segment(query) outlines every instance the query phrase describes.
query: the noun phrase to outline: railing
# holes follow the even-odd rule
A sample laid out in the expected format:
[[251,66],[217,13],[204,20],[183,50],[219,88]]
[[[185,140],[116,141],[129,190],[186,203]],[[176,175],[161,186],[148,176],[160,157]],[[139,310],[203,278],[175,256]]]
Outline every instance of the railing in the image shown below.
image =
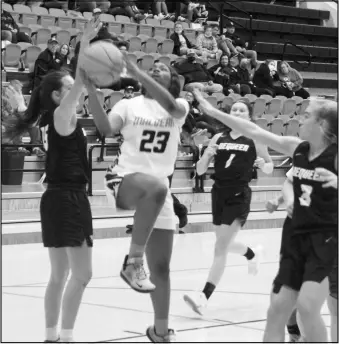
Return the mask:
[[284,59],[286,52],[286,47],[289,45],[293,46],[301,51],[306,55],[304,56],[308,56],[308,65],[305,67],[298,61],[293,61],[298,64],[304,68],[307,68],[311,65],[312,61],[312,55],[305,49],[289,41],[286,41],[283,47],[282,60],[282,61],[286,60]]
[[[220,11],[220,25],[221,33],[224,26],[223,23],[224,18],[228,19],[230,21],[235,23],[246,30],[249,31],[250,35],[249,44],[248,48],[249,50],[253,49],[253,31],[252,27],[253,16],[248,12],[240,8],[228,1],[222,1],[221,5],[219,10],[211,1],[207,1],[208,4],[215,9],[219,11]],[[225,5],[227,5],[237,10],[238,11],[247,15],[249,19],[249,23],[250,27],[249,28],[241,24],[233,18],[231,18],[228,16],[224,14]]]

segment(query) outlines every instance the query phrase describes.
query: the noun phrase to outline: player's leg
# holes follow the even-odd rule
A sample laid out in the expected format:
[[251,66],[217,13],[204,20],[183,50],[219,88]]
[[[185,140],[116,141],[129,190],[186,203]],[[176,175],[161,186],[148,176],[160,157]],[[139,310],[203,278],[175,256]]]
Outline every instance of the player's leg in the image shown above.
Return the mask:
[[71,277],[67,284],[62,303],[62,319],[60,336],[61,342],[72,342],[73,338],[73,330],[75,322],[79,309],[84,291],[91,279],[92,275],[92,249],[85,240],[82,246],[78,247],[67,247],[66,251],[71,270]]
[[235,254],[243,256],[247,259],[248,263],[248,270],[249,274],[255,275],[258,273],[261,260],[262,252],[262,248],[261,246],[257,246],[257,247],[253,249],[241,242],[237,241],[233,241],[229,246],[228,252],[232,254]]
[[313,281],[308,281],[304,282],[301,288],[298,299],[297,304],[297,310],[300,316],[300,320],[304,333],[303,333],[307,342],[327,342],[327,331],[323,319],[321,315],[321,309],[328,295],[329,286],[327,277],[321,283]]
[[51,272],[49,281],[45,292],[44,303],[45,314],[46,332],[45,337],[46,341],[56,341],[59,337],[57,330],[58,321],[60,313],[62,296],[66,282],[69,272],[69,265],[67,256],[65,248],[48,248],[51,268]]
[[295,307],[298,295],[298,292],[287,287],[279,284],[275,282],[273,288],[271,295],[270,305],[267,314],[267,320],[265,329],[263,342],[273,343],[274,342],[284,342],[285,336],[285,327],[290,316],[292,311]]
[[193,311],[201,315],[203,314],[203,310],[206,306],[209,299],[212,295],[216,287],[219,283],[224,273],[226,263],[227,259],[228,249],[241,227],[239,220],[235,220],[230,226],[226,225],[214,226],[215,236],[216,234],[216,240],[214,249],[214,253],[213,262],[208,275],[207,281],[203,289],[200,293],[194,295],[184,294],[184,300]]
[[155,222],[164,204],[168,190],[166,181],[162,181],[158,178],[141,173],[133,173],[124,177],[119,188],[116,202],[118,207],[124,209],[135,209],[132,237],[129,253],[125,258],[121,273],[121,277],[135,290],[139,292],[150,292],[156,288],[149,280],[143,268],[143,258],[147,242],[153,228]]
[[148,266],[150,270],[150,281],[156,285],[155,291],[151,293],[151,298],[154,311],[154,326],[147,328],[147,337],[153,342],[168,342],[175,341],[175,335],[174,331],[168,328],[171,286],[170,283],[170,265],[172,254],[174,235],[176,227],[176,221],[173,206],[173,200],[169,191],[164,205],[154,226],[155,227],[147,243],[146,254]]

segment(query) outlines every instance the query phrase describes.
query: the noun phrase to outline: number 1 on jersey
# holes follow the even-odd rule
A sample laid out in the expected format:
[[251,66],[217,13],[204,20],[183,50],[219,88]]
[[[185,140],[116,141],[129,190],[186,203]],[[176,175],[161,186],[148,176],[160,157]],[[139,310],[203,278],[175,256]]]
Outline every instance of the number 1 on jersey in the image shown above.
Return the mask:
[[230,165],[231,165],[234,158],[235,158],[235,154],[231,154],[229,158],[226,162],[225,167],[226,168],[230,167]]

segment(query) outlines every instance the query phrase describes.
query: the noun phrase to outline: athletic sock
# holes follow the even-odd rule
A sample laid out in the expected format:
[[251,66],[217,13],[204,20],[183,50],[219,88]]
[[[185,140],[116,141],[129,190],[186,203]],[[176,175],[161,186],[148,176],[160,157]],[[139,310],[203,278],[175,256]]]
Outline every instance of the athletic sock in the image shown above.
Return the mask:
[[72,342],[73,340],[73,330],[67,329],[69,330],[63,329],[61,329],[60,334],[60,341],[63,342]]
[[57,327],[53,327],[55,328],[46,328],[45,331],[45,339],[51,341],[56,341],[58,338]]
[[252,249],[248,247],[246,253],[244,255],[247,259],[248,260],[252,260],[255,256],[255,254]]
[[204,293],[208,301],[209,297],[210,298],[214,291],[216,287],[216,286],[211,283],[207,282],[202,292]]
[[297,324],[293,324],[295,325],[287,325],[287,329],[289,334],[292,335],[296,335],[300,336],[300,332],[299,328]]

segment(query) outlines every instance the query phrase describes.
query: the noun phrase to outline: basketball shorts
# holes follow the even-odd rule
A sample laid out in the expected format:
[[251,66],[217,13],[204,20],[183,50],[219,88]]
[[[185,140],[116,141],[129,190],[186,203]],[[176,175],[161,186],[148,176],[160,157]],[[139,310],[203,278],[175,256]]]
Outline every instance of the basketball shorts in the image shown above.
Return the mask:
[[[173,199],[171,193],[169,186],[169,181],[167,177],[163,181],[168,189],[166,199],[162,209],[159,214],[157,219],[154,225],[154,228],[161,229],[172,230],[176,230],[176,217],[174,211]],[[119,197],[120,187],[123,182],[123,176],[119,176],[115,171],[114,173],[114,168],[109,167],[106,173],[105,178],[105,184],[106,194],[109,201],[112,205],[114,209],[119,208],[117,201]]]
[[40,205],[40,209],[42,233],[42,238],[44,246],[57,248],[64,247],[73,247],[82,246],[85,240],[89,247],[93,246],[92,238],[93,234],[92,216],[90,204],[86,192],[85,186],[53,186],[49,185],[47,189],[42,196]]
[[250,211],[251,197],[252,193],[251,188],[247,186],[239,188],[221,188],[213,186],[211,193],[212,201],[212,212],[213,224],[218,226],[223,224],[230,225],[237,219],[240,221],[242,228],[246,222],[248,216]]
[[280,251],[280,255],[283,251],[283,248],[287,246],[288,245],[288,241],[292,233],[292,227],[291,229],[292,221],[290,217],[286,217],[285,221],[284,222],[282,230],[281,244]]
[[273,292],[278,293],[283,285],[284,285],[294,290],[299,291],[303,283],[307,281],[311,281],[321,283],[325,278],[329,276],[333,269],[337,255],[337,240],[331,232],[320,232],[316,233],[293,234],[283,243],[280,258],[279,270],[273,284]]

